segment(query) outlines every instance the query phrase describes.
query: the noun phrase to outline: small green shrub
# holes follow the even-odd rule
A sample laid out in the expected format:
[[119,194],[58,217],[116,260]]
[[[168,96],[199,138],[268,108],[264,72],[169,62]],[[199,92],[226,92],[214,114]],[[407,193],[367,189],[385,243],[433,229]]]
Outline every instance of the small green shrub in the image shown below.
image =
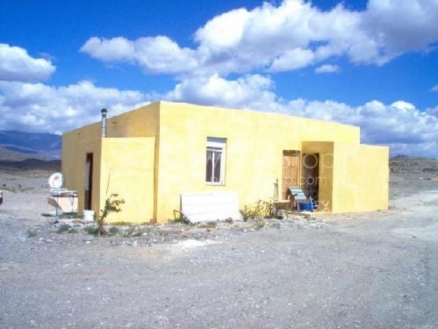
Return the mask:
[[97,221],[97,226],[95,235],[99,236],[103,235],[107,235],[107,233],[104,227],[104,224],[106,219],[109,215],[110,213],[115,212],[120,212],[121,210],[120,206],[126,202],[122,199],[118,199],[118,194],[113,193],[105,200],[105,204]]
[[265,227],[266,224],[265,221],[261,220],[258,220],[254,222],[253,227],[256,229],[260,229],[264,227]]
[[4,186],[2,188],[4,191],[8,191],[12,193],[17,193],[17,188],[13,186]]
[[97,229],[96,227],[88,226],[84,228],[85,232],[91,235],[96,235],[97,233]]
[[131,222],[120,221],[118,222],[111,222],[110,224],[114,226],[131,226],[134,224]]
[[28,230],[27,232],[27,236],[30,238],[36,237],[38,234],[39,233],[35,230]]
[[71,226],[67,224],[63,224],[58,228],[57,233],[60,233],[58,234],[68,232],[71,228]]
[[271,216],[272,208],[272,203],[269,201],[264,200],[260,200],[255,203],[250,205],[245,205],[243,209],[241,211],[242,216],[245,221],[249,219],[260,219],[267,218]]
[[118,228],[113,226],[114,227],[109,228],[108,233],[111,235],[115,235],[119,233],[119,229]]

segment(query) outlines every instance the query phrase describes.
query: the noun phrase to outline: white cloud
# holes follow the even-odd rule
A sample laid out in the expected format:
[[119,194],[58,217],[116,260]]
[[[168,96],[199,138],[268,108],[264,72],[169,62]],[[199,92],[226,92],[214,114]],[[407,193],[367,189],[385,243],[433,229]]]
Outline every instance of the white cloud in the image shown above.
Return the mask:
[[434,107],[436,108],[430,108],[426,110],[426,113],[430,115],[438,117],[438,106]]
[[357,64],[374,64],[381,65],[404,53],[412,51],[433,51],[433,45],[438,41],[438,32],[435,21],[438,16],[438,2],[434,0],[411,0],[402,3],[398,0],[370,0],[367,9],[361,12],[353,11],[339,5],[328,11],[324,11],[303,0],[285,0],[278,5],[266,2],[250,11],[246,9],[236,9],[214,17],[194,33],[194,41],[197,45],[193,49],[180,47],[176,42],[164,36],[141,38],[133,41],[118,37],[111,39],[90,38],[80,50],[94,57],[108,62],[134,62],[151,72],[205,75],[209,76],[216,73],[224,76],[230,73],[248,73],[254,71],[269,71],[274,72],[294,70],[316,64],[323,65],[325,60],[342,56]]
[[415,111],[415,105],[412,104],[408,102],[404,101],[397,101],[393,103],[392,102],[391,107],[392,107],[400,111],[407,112],[411,111]]
[[298,69],[306,67],[310,65],[314,62],[315,55],[312,51],[305,49],[298,48],[290,51],[285,52],[278,57],[274,59],[269,69],[270,72],[274,72],[289,71]]
[[273,82],[270,78],[259,75],[251,75],[239,78],[236,80],[227,80],[215,74],[209,77],[193,78],[186,79],[175,86],[174,90],[168,93],[165,98],[171,101],[181,101],[199,104],[220,106],[236,108],[242,108],[257,109],[263,105],[275,105],[276,97],[274,93],[270,90],[273,86]]
[[81,48],[81,52],[86,53],[95,58],[108,62],[129,62],[136,63],[148,71],[155,73],[176,73],[192,69],[197,65],[194,51],[186,48],[181,48],[173,41],[167,37],[163,36],[142,38],[132,41],[119,37],[110,39],[90,38]]
[[433,92],[438,92],[438,85],[434,86],[431,90]]
[[147,103],[151,97],[136,91],[123,91],[112,88],[101,88],[88,81],[83,81],[77,84],[57,88],[38,83],[0,82],[0,110],[2,117],[0,124],[0,130],[9,130],[13,129],[25,131],[64,132],[99,120],[100,109],[106,107],[112,116]]
[[[208,22],[195,33],[195,40],[203,45],[207,49],[213,52],[219,52],[225,48],[232,48],[239,45],[243,36],[247,22],[251,15],[246,9],[236,9],[238,10],[233,10],[215,17]],[[229,27],[224,30],[223,26]]]
[[438,1],[434,0],[413,0],[409,1],[389,0],[369,0],[362,24],[362,27],[366,28],[372,39],[376,41],[380,49],[386,56],[390,58],[399,54],[413,50],[424,51],[431,50],[438,37],[438,30],[436,27],[436,17],[438,17]]
[[40,58],[34,58],[30,56],[25,49],[0,43],[0,81],[10,81],[33,82],[42,81],[48,79],[55,70],[55,68],[50,61]]
[[320,66],[315,69],[315,73],[321,74],[328,73],[335,73],[340,71],[340,70],[339,66],[335,65],[327,64],[323,64],[325,65]]

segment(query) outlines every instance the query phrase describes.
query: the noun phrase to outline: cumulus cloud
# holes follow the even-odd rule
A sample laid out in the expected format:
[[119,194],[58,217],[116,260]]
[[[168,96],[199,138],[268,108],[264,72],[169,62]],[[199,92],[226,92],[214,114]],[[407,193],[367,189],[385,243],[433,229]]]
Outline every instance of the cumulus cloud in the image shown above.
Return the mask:
[[221,106],[225,107],[240,108],[257,109],[268,105],[274,107],[264,110],[276,110],[276,95],[270,90],[273,86],[273,82],[270,78],[259,75],[250,75],[239,78],[236,80],[228,80],[223,78],[216,74],[206,77],[185,79],[180,83],[176,85],[174,89],[165,96],[166,99],[172,101],[183,101],[197,104]]
[[0,81],[11,81],[32,82],[43,81],[49,78],[51,74],[55,71],[55,66],[48,60],[40,58],[34,58],[29,55],[25,49],[0,43]]
[[312,51],[305,49],[298,48],[290,51],[285,52],[278,57],[274,59],[269,69],[270,72],[274,72],[289,71],[298,69],[306,67],[310,65],[314,62],[315,55]]
[[165,36],[151,37],[129,40],[119,37],[110,39],[90,38],[80,50],[95,58],[108,62],[129,62],[136,63],[151,72],[187,74],[204,74],[208,76],[215,73],[225,76],[230,73],[249,73],[253,71],[270,72],[290,71],[318,64],[324,65],[324,61],[336,57],[347,57],[352,63],[382,65],[401,54],[412,51],[432,51],[438,37],[435,20],[438,15],[438,2],[434,0],[412,0],[401,3],[397,0],[370,0],[366,10],[360,12],[347,9],[341,4],[326,12],[303,0],[284,0],[277,5],[268,2],[250,11],[244,8],[233,10],[214,17],[197,30],[194,35],[195,48],[182,48],[174,41]]
[[340,70],[339,66],[335,65],[327,64],[325,64],[320,66],[315,69],[315,73],[321,74],[328,73],[335,73],[340,71]]
[[430,116],[431,115],[438,117],[438,106],[434,107],[436,108],[430,108],[426,110],[426,114],[427,112]]
[[438,2],[435,0],[414,0],[409,1],[387,0],[369,0],[367,7],[367,11],[363,14],[363,20],[361,24],[367,31],[371,39],[375,40],[384,56],[390,58],[411,50],[420,50],[424,51],[431,50],[438,37],[438,29],[436,29],[436,17],[438,17]]
[[108,62],[125,62],[136,63],[148,71],[154,73],[177,73],[194,68],[197,64],[195,52],[186,48],[180,48],[177,43],[164,36],[152,37],[140,38],[133,41],[120,37],[110,39],[106,39],[94,37],[89,39],[81,48],[81,52],[86,53],[95,58]]
[[118,114],[149,102],[151,96],[135,91],[123,91],[112,88],[101,88],[88,81],[83,81],[79,83],[62,87],[54,87],[39,83],[0,82],[0,110],[2,117],[0,124],[0,130],[12,130],[54,132],[61,133],[99,120],[101,108],[108,107],[111,115]]

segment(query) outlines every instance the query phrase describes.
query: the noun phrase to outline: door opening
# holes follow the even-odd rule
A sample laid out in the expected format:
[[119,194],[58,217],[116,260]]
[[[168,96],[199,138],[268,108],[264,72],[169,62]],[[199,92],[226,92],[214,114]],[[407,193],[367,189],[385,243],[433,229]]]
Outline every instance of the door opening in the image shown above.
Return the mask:
[[282,182],[282,195],[283,199],[287,199],[288,195],[288,187],[292,186],[299,187],[300,159],[300,152],[293,150],[283,150],[283,159]]
[[86,155],[85,170],[85,176],[84,174],[85,181],[84,188],[85,186],[84,201],[84,209],[92,210],[92,197],[93,179],[92,181],[93,175],[93,153],[87,153]]
[[302,188],[306,196],[309,198],[311,197],[313,200],[318,201],[319,189],[319,154],[315,153],[310,153],[306,154],[303,154],[302,163]]

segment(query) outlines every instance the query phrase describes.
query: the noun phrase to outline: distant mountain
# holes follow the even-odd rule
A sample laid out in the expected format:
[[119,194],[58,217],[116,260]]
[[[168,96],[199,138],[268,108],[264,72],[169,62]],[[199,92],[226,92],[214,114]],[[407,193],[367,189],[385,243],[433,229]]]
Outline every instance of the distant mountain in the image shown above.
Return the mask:
[[16,131],[0,131],[0,149],[17,153],[25,154],[31,157],[37,156],[38,157],[59,158],[61,154],[61,149],[62,145],[61,136],[59,135],[47,133],[32,133]]

